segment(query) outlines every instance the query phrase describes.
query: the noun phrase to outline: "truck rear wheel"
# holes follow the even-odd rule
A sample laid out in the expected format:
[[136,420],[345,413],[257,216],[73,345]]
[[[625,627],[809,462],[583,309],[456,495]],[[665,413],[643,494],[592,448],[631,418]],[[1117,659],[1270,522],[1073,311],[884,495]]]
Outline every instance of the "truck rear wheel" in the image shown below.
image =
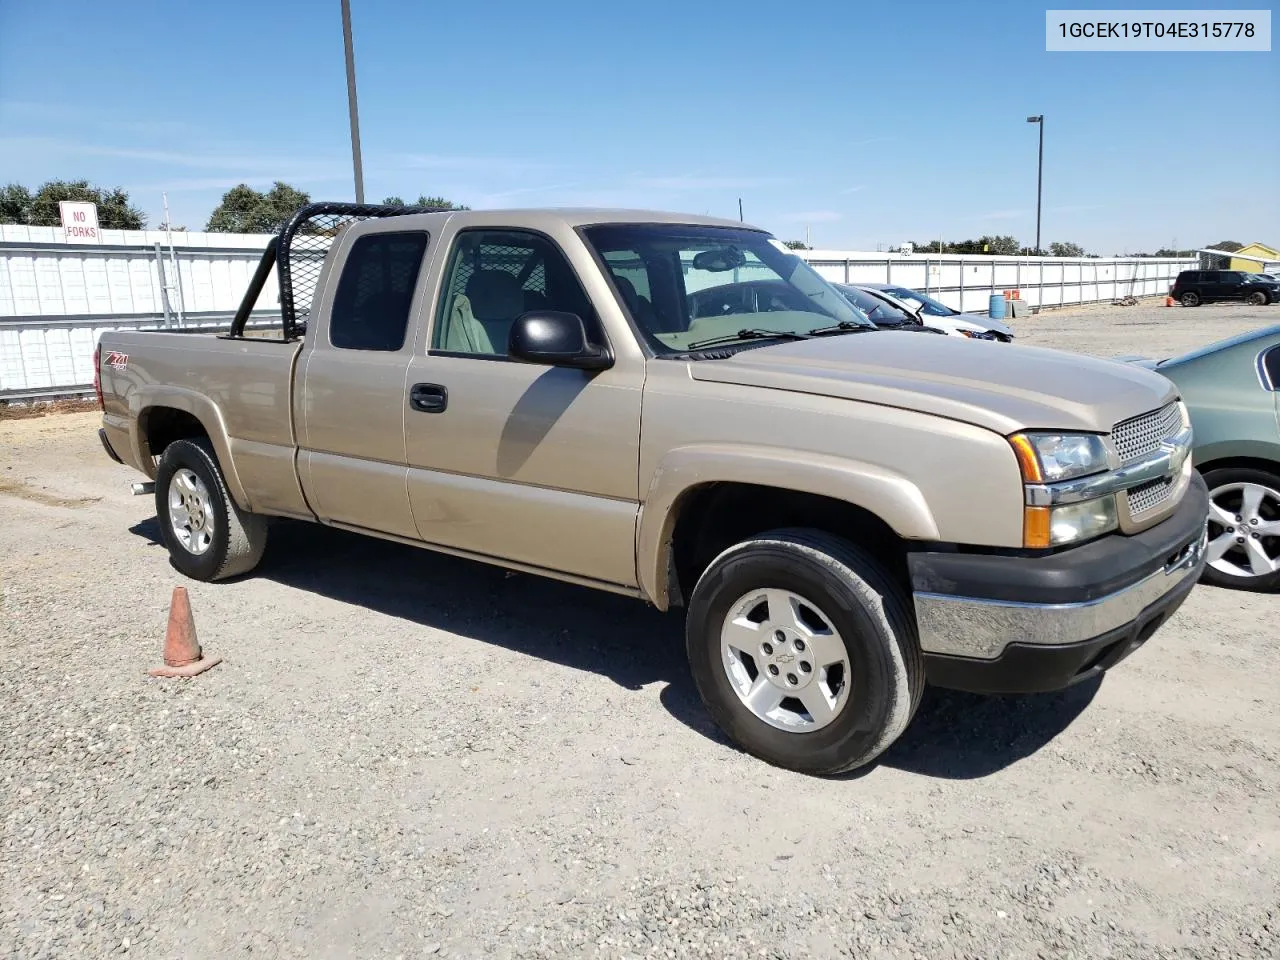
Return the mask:
[[919,703],[924,685],[923,665],[907,593],[871,555],[839,537],[810,529],[783,529],[765,533],[724,550],[705,570],[692,593],[687,620],[687,647],[694,681],[709,712],[723,731],[746,751],[772,764],[810,774],[831,775],[866,764],[886,750],[905,730]]
[[202,581],[222,580],[248,572],[258,565],[265,548],[267,530],[265,518],[240,510],[230,496],[211,444],[207,439],[176,440],[165,448],[158,465],[155,490],[157,512],[163,541],[169,552],[172,565],[185,576]]

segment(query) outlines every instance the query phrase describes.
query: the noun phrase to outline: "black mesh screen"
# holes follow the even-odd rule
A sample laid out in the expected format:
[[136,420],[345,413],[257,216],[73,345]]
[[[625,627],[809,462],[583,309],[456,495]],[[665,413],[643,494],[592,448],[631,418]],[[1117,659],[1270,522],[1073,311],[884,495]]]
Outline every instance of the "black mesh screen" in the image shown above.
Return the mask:
[[445,208],[419,207],[396,207],[342,203],[316,203],[303,208],[283,227],[277,265],[281,292],[281,309],[285,338],[290,339],[304,332],[325,258],[335,239],[345,226],[365,219],[437,211]]
[[520,279],[522,288],[530,292],[546,293],[545,263],[543,257],[529,245],[502,245],[482,242],[472,247],[457,265],[452,280],[450,294],[465,294],[468,282],[477,269],[506,271]]

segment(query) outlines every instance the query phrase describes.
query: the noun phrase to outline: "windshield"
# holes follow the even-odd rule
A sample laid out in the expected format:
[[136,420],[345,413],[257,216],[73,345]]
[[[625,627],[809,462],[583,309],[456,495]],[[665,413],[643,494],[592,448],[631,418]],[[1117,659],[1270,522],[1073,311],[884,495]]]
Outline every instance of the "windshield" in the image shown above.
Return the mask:
[[920,311],[925,315],[947,317],[954,316],[957,312],[936,300],[909,288],[895,286],[882,288],[884,292],[904,302],[914,309],[924,308]]
[[835,284],[839,291],[866,316],[874,323],[885,324],[900,324],[915,320],[911,314],[866,290],[846,284]]
[[742,329],[790,334],[841,323],[863,328],[875,326],[803,260],[767,234],[745,229],[669,224],[612,224],[585,228],[582,233],[603,262],[623,302],[643,336],[659,354],[688,350],[692,343],[733,336]]

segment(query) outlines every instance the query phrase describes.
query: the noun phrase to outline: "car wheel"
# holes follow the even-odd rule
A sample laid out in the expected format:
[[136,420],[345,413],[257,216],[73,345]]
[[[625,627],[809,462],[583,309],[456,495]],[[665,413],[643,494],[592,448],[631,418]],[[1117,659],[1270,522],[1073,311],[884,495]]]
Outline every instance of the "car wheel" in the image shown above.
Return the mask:
[[1274,591],[1280,589],[1280,475],[1253,468],[1223,468],[1210,470],[1204,474],[1211,502],[1208,523],[1207,562],[1203,577],[1204,582],[1220,586],[1257,591]]
[[1181,295],[1180,301],[1183,306],[1190,307],[1195,307],[1201,305],[1201,299],[1200,295],[1194,292],[1188,291]]
[[265,518],[240,510],[228,493],[221,469],[209,441],[202,439],[175,441],[166,447],[158,464],[155,489],[156,505],[162,539],[169,552],[172,565],[185,576],[202,581],[217,581],[248,572],[258,564],[265,548],[267,529]]
[[1267,294],[1262,291],[1254,291],[1248,295],[1247,302],[1252,305],[1259,306],[1265,305],[1269,302]]
[[830,775],[864,765],[885,751],[904,731],[917,708],[924,685],[924,672],[908,592],[868,553],[840,538],[814,530],[784,529],[762,534],[724,550],[704,571],[691,595],[687,621],[687,648],[695,684],[714,721],[740,747],[771,764],[809,774]]

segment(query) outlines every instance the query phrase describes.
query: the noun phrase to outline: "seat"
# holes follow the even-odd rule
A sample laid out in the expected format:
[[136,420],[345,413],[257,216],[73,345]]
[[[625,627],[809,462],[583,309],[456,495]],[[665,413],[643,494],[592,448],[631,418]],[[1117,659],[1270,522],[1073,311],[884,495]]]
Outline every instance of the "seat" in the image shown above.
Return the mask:
[[472,337],[479,340],[481,335],[474,328],[478,326],[491,346],[487,352],[505,354],[511,326],[516,318],[525,312],[525,292],[516,276],[504,270],[481,269],[475,272],[466,283],[466,297],[474,326],[470,327]]
[[469,298],[464,294],[459,294],[454,297],[450,311],[443,347],[446,351],[470,354],[492,354],[496,352],[485,329],[474,316]]
[[657,317],[649,300],[638,294],[633,283],[625,277],[615,274],[613,276],[616,285],[637,324],[643,329],[654,333],[657,329]]

